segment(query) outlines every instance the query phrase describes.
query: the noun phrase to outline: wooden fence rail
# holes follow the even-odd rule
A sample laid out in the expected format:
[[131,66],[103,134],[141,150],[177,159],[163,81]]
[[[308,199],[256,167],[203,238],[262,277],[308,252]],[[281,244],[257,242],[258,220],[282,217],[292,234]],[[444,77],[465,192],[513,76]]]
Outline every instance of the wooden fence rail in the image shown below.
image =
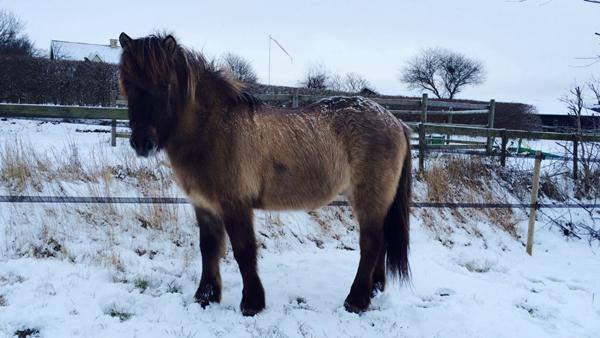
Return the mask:
[[[501,138],[500,161],[503,167],[506,163],[508,138],[566,141],[573,141],[573,166],[574,178],[577,179],[578,161],[577,145],[581,142],[600,142],[600,134],[576,134],[548,132],[541,132],[517,130],[486,128],[426,123],[420,123],[410,126],[418,131],[419,139],[419,171],[424,173],[424,162],[426,146],[426,133],[434,133],[478,137],[485,137],[489,139]],[[486,146],[489,153],[489,140]]]
[[75,106],[51,105],[17,104],[12,104],[0,103],[0,117],[14,117],[37,118],[56,118],[79,119],[105,119],[128,120],[127,108],[111,107],[97,107]]

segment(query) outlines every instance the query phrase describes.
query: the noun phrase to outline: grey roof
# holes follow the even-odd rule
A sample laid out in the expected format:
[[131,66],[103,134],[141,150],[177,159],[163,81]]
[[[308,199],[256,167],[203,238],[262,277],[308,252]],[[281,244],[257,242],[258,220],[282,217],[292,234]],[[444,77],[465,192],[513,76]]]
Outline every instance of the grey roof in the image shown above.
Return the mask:
[[119,63],[121,52],[121,46],[113,47],[106,45],[85,43],[64,41],[56,40],[52,40],[50,52],[52,58],[70,60],[81,60],[100,61],[110,63]]

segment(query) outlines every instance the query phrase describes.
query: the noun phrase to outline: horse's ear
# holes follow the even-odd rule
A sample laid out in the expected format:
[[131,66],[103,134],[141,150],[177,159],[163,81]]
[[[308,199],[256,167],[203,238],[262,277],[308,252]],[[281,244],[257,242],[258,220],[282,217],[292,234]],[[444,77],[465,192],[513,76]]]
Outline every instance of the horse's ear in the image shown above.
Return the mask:
[[127,33],[122,32],[119,37],[119,41],[122,48],[126,48],[127,47],[131,44],[132,40],[133,39],[126,34]]
[[170,54],[174,54],[176,50],[177,46],[177,43],[175,39],[172,35],[167,35],[163,40],[163,44],[165,48]]

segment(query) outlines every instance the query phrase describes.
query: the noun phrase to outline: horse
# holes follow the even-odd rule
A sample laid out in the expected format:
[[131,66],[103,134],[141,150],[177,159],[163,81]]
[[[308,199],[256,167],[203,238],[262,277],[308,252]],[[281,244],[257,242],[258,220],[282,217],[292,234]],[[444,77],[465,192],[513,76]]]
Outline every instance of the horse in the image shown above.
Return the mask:
[[244,86],[199,53],[180,45],[171,34],[161,33],[135,39],[122,32],[119,39],[122,49],[119,77],[121,91],[128,101],[128,114],[131,131],[130,144],[139,157],[147,157],[164,150],[172,167],[176,182],[185,193],[194,209],[199,230],[202,271],[200,282],[194,298],[204,308],[210,304],[220,302],[222,285],[218,263],[225,251],[225,232],[228,236],[243,280],[243,288],[240,309],[243,316],[252,316],[265,309],[265,292],[257,271],[257,247],[253,226],[253,209],[274,210],[310,210],[328,204],[340,194],[347,196],[359,226],[360,257],[357,272],[343,306],[347,311],[357,313],[367,310],[374,295],[385,290],[386,277],[405,281],[409,280],[409,217],[411,190],[410,129],[379,104],[361,97],[332,97],[298,108],[281,108],[270,106],[245,91]]

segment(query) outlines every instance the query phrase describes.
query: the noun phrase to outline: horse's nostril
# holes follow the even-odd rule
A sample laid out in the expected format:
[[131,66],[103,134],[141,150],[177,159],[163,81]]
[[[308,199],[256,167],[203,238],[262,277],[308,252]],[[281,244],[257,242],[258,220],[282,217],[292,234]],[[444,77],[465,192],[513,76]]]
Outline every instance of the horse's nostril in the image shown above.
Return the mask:
[[152,150],[155,146],[154,142],[151,140],[147,140],[144,145],[144,149],[147,151],[148,151]]

